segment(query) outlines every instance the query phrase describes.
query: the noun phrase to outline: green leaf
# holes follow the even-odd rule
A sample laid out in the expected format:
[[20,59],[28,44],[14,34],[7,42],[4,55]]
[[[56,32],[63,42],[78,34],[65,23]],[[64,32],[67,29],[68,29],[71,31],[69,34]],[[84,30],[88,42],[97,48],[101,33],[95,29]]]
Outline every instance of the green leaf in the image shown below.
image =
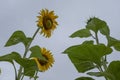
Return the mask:
[[89,30],[90,29],[83,29],[79,30],[75,32],[70,36],[71,38],[80,37],[80,38],[89,37],[91,36],[91,34]]
[[103,28],[100,29],[100,33],[104,35],[109,36],[110,34],[110,30],[106,23],[105,22]]
[[20,58],[21,56],[16,52],[12,52],[12,53],[2,56],[0,56],[0,61],[6,61],[12,63],[14,59],[15,60],[16,60]]
[[111,46],[109,47],[113,46],[115,50],[120,51],[120,40],[118,40],[112,37],[109,36],[107,37],[108,41],[108,46]]
[[24,66],[24,75],[26,76],[33,77],[35,73],[35,71],[38,71],[38,68],[36,62],[34,60],[25,58],[20,58],[15,61],[22,66],[23,68]]
[[27,46],[32,40],[33,39],[29,37],[25,37],[27,38],[23,40],[24,45]]
[[24,74],[27,76],[31,76],[29,77],[34,76],[35,71],[38,70],[36,63],[34,60],[27,59],[23,58],[25,59],[21,58],[21,56],[16,52],[12,52],[12,53],[2,56],[0,56],[0,61],[6,61],[12,63],[14,59],[18,64],[19,64],[24,67]]
[[86,28],[91,30],[95,32],[96,34],[98,31],[99,29],[101,33],[105,35],[108,34],[109,34],[109,30],[105,21],[98,19],[100,18],[92,17],[94,18],[90,18],[87,23]]
[[81,44],[94,44],[94,41],[92,40],[88,41],[85,41]]
[[26,38],[25,34],[21,31],[15,31],[9,39],[5,45],[5,47],[6,47],[10,46],[15,45],[21,42],[22,42],[26,47],[27,45],[32,39],[30,38]]
[[91,69],[95,67],[93,64],[95,63],[96,64],[100,66],[101,66],[101,62],[102,64],[101,59],[104,55],[110,54],[112,51],[112,49],[102,44],[97,45],[89,44],[80,44],[82,45],[78,45],[72,46],[68,48],[63,52],[66,53],[67,53],[70,59],[78,71],[79,72],[84,72]]
[[32,77],[30,78],[34,77],[36,69],[35,71],[33,68],[34,67],[27,67],[29,68],[24,68],[24,75],[27,76]]
[[114,61],[110,63],[108,67],[106,72],[110,75],[108,77],[112,80],[120,80],[120,61]]
[[12,53],[2,56],[0,56],[0,61],[6,61],[12,63],[13,63],[13,59],[14,60],[23,67],[24,67],[24,72],[25,76],[28,76],[33,77],[35,73],[36,70],[38,70],[36,62],[33,60],[22,58],[21,57],[17,52],[12,52]]
[[34,46],[30,48],[31,53],[32,52],[30,56],[30,58],[35,57],[41,59],[39,60],[44,60],[45,62],[46,59],[43,55],[42,57],[41,48],[38,46]]
[[89,77],[80,77],[76,79],[74,80],[95,80],[93,78]]
[[86,74],[93,76],[99,77],[103,76],[103,73],[99,72],[89,72]]
[[35,73],[35,71],[38,71],[38,68],[35,61],[33,60],[27,60],[24,62],[27,62],[27,65],[24,65],[24,74],[27,76],[33,77]]
[[91,61],[81,59],[81,61],[77,56],[76,54],[76,56],[70,55],[68,55],[70,59],[78,71],[78,72],[82,72],[83,73],[96,67],[95,66]]

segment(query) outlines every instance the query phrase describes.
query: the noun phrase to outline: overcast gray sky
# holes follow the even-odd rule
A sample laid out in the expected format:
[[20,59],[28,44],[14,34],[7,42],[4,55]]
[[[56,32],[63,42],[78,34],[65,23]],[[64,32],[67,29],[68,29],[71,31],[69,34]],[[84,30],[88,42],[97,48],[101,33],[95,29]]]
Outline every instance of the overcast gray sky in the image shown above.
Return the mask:
[[[105,20],[108,24],[111,30],[111,35],[117,38],[118,39],[120,39],[120,0],[0,0],[0,36],[1,34],[0,43],[0,55],[4,55],[9,53],[13,51],[17,51],[22,54],[24,52],[24,48],[22,44],[19,44],[12,47],[4,47],[4,46],[6,42],[13,32],[17,30],[21,30],[24,31],[27,36],[32,36],[36,29],[37,29],[36,24],[36,20],[37,20],[36,16],[38,16],[38,12],[42,9],[45,9],[54,10],[55,12],[59,17],[57,20],[59,24],[53,34],[51,38],[47,39],[42,36],[38,34],[35,39],[32,45],[40,45],[41,47],[45,47],[50,50],[53,54],[55,58],[55,63],[52,68],[47,71],[43,73],[39,73],[39,80],[73,80],[78,77],[84,75],[77,72],[77,71],[67,56],[67,55],[61,53],[65,50],[65,49],[72,45],[74,45],[82,42],[84,40],[82,39],[77,39],[79,38],[73,39],[69,38],[70,35],[77,30],[82,28],[86,25],[85,23],[89,17],[93,17],[94,16],[98,17],[103,20]],[[0,80],[14,80],[14,71],[12,65],[8,63],[2,62],[0,64],[0,68],[2,69],[2,73],[0,76]],[[115,51],[114,55],[111,55],[108,57],[110,62],[111,61],[116,59],[120,60],[120,53]],[[97,80],[104,80],[104,78],[103,78],[98,79],[97,77]],[[102,39],[101,37],[101,41],[104,41],[103,37]],[[25,78],[25,80],[30,80],[27,78]]]

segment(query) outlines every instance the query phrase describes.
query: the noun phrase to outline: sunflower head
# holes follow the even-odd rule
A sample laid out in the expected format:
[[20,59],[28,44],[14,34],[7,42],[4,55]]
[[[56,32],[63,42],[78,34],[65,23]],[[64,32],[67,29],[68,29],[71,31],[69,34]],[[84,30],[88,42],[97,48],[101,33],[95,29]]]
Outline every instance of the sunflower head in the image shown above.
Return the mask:
[[39,59],[34,57],[35,58],[31,58],[34,59],[37,64],[39,70],[43,72],[47,70],[51,67],[52,67],[53,62],[54,64],[54,60],[53,56],[50,51],[45,48],[41,48],[41,50],[42,56],[46,58],[46,61],[42,60]]
[[41,32],[39,33],[44,34],[42,35],[46,37],[49,38],[54,30],[55,28],[56,30],[56,27],[58,24],[56,20],[57,17],[58,19],[58,16],[54,14],[54,11],[50,11],[47,9],[42,9],[39,14],[41,15],[37,16],[38,18],[37,22],[37,26],[41,28]]

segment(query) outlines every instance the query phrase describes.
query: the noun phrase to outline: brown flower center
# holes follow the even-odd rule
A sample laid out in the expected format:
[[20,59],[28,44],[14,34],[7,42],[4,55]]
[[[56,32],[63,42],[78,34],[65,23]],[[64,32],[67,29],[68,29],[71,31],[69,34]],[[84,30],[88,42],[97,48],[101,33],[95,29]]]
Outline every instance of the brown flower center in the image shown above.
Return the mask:
[[43,25],[46,30],[48,30],[52,28],[53,23],[51,19],[49,17],[45,16],[43,19]]
[[45,61],[48,60],[47,56],[43,55],[45,58],[47,60],[42,60],[38,59],[39,62],[42,66],[47,64],[48,62],[49,61]]

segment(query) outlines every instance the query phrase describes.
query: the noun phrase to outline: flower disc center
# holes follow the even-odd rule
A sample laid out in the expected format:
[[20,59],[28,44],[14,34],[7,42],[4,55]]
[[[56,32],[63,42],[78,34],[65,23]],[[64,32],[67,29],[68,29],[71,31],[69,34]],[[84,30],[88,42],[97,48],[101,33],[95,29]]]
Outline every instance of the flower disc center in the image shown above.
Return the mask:
[[52,28],[53,23],[51,19],[47,17],[44,17],[43,21],[43,25],[46,30],[48,30]]
[[38,60],[41,65],[45,65],[49,62],[47,61],[45,61],[48,60],[47,56],[46,55],[42,55],[45,57],[46,60],[40,60],[39,58]]
[[41,65],[46,65],[47,63],[47,61],[42,60],[38,60]]

